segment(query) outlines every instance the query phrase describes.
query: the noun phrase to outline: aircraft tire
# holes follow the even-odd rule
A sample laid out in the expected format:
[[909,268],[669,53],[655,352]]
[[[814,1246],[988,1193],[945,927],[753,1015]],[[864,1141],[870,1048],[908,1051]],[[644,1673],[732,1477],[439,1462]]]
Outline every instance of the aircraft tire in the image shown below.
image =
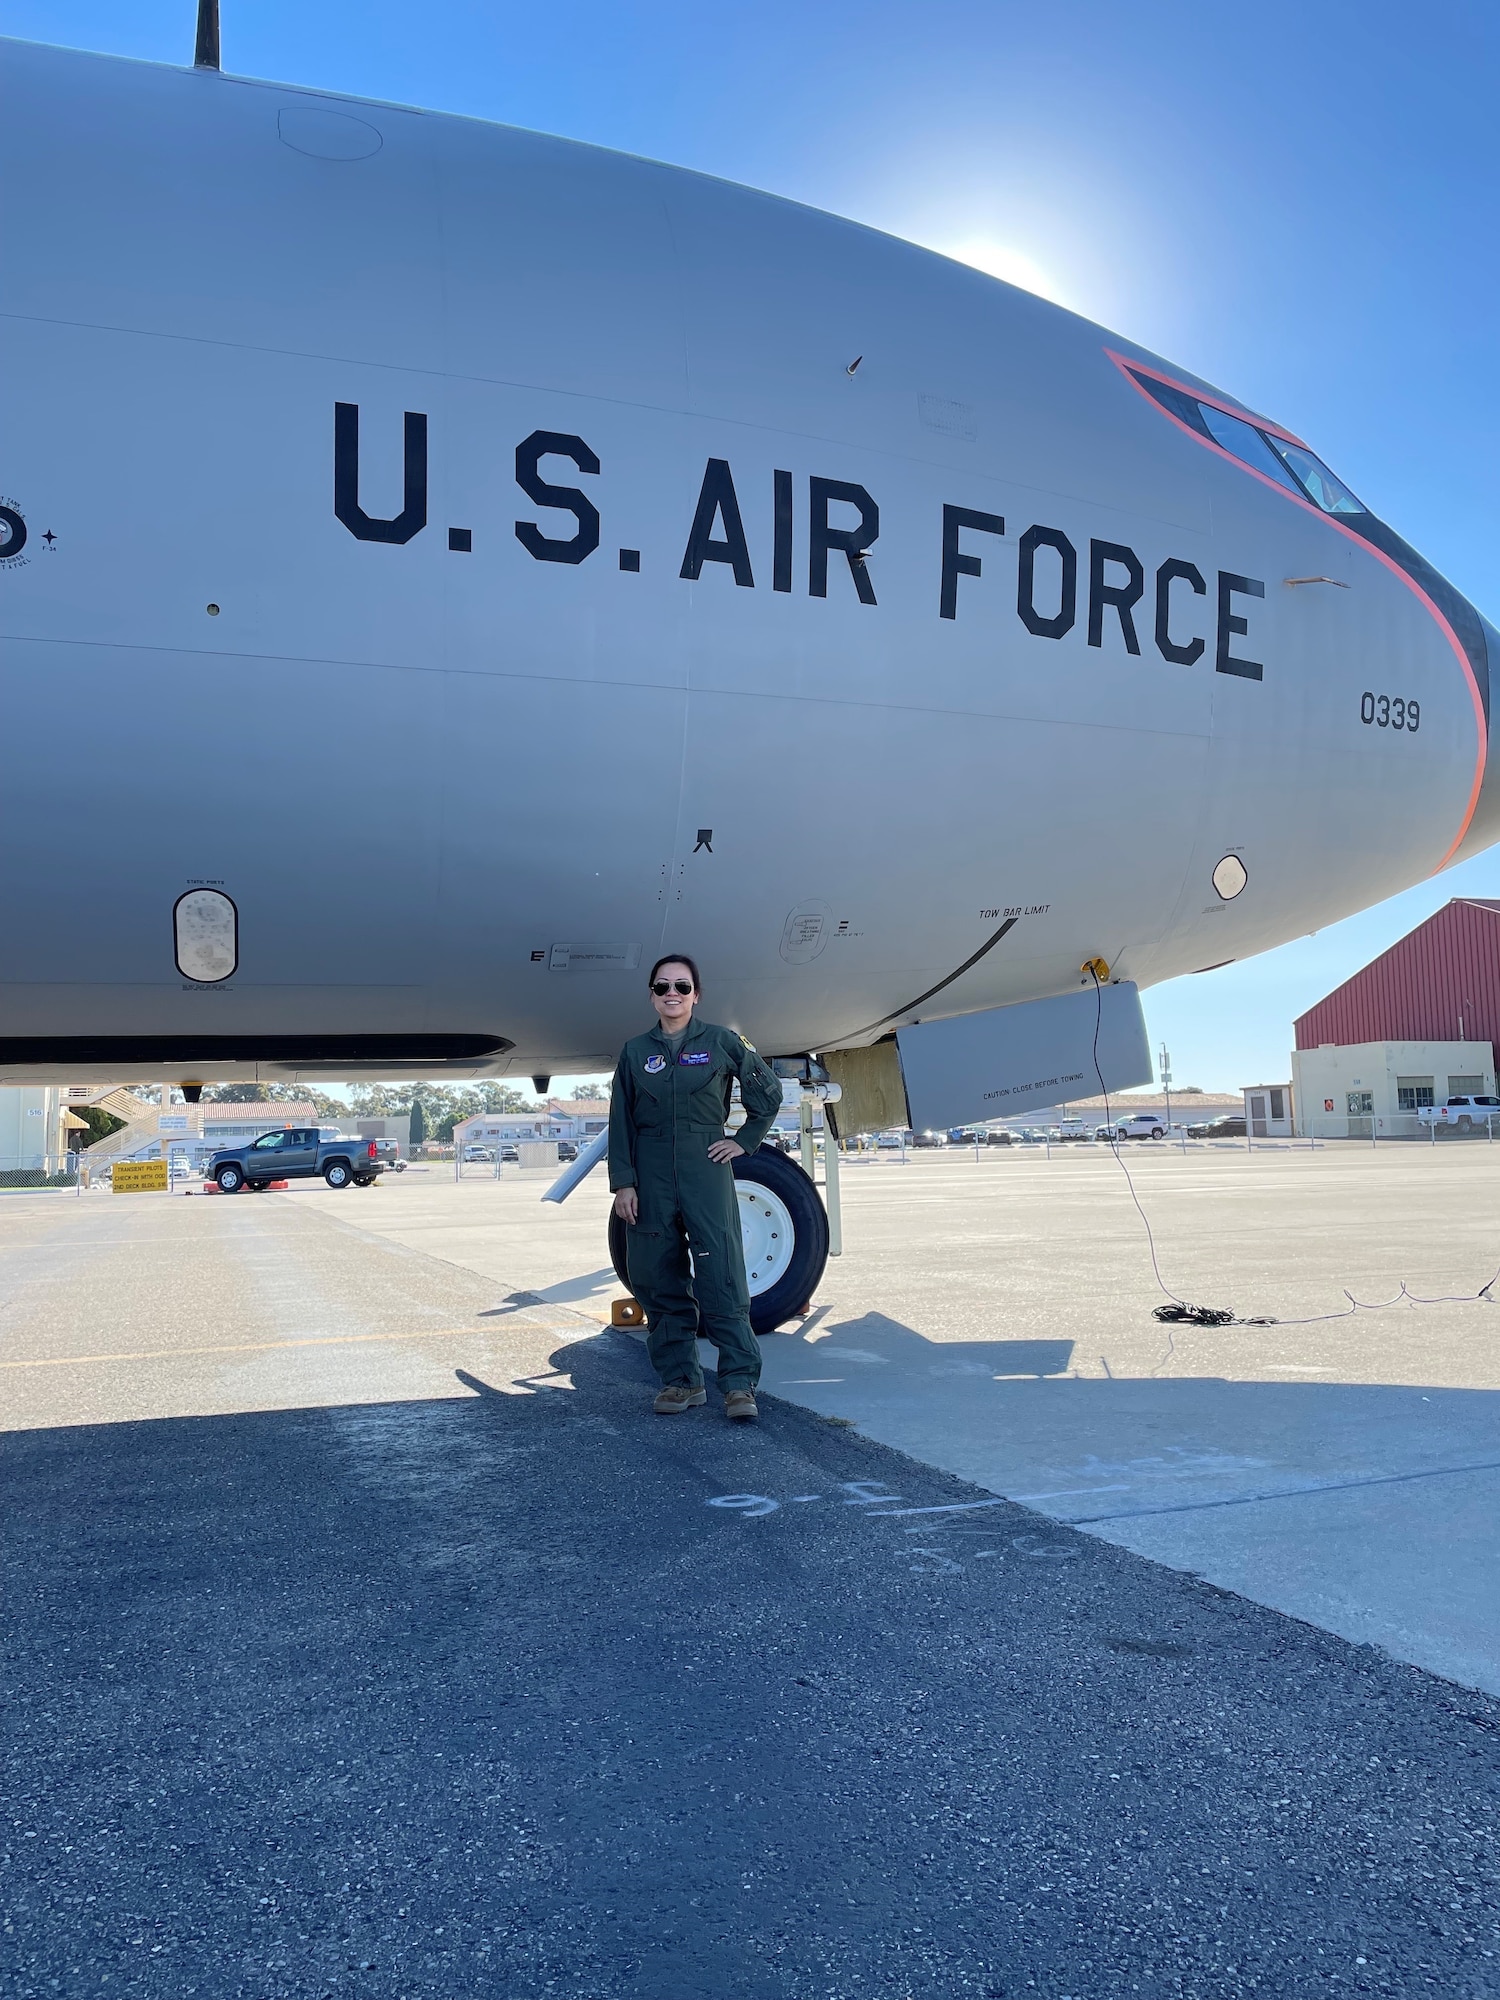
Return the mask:
[[[755,1154],[738,1157],[731,1165],[738,1191],[750,1293],[751,1328],[759,1335],[773,1332],[810,1302],[826,1267],[829,1242],[827,1214],[817,1188],[798,1162],[764,1145]],[[608,1227],[610,1258],[620,1283],[629,1289],[626,1255],[626,1224],[611,1210]],[[789,1233],[790,1251],[783,1247]]]
[[351,1171],[347,1163],[341,1160],[328,1162],[324,1172],[325,1183],[332,1189],[340,1190],[349,1186],[353,1178]]
[[241,1191],[245,1184],[242,1172],[234,1165],[226,1165],[219,1170],[215,1177],[217,1185],[221,1193],[230,1194]]

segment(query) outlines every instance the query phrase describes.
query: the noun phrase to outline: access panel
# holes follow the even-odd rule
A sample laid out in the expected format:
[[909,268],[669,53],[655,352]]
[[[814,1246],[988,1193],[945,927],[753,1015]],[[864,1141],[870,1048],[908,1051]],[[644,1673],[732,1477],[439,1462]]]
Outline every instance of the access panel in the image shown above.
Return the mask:
[[1019,1113],[1097,1094],[1101,1087],[1111,1092],[1152,1081],[1152,1064],[1138,988],[1131,982],[1119,982],[1064,995],[899,1030],[897,1040],[912,1129],[940,1129]]

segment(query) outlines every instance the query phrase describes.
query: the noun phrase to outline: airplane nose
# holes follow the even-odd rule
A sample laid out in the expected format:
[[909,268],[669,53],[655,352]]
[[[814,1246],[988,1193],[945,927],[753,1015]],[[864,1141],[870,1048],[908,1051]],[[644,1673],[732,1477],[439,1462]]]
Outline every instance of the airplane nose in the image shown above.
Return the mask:
[[1469,826],[1450,859],[1449,866],[1500,841],[1500,745],[1496,739],[1500,729],[1500,719],[1492,711],[1492,680],[1500,671],[1500,633],[1490,621],[1465,603],[1469,616],[1468,629],[1458,628],[1476,677],[1488,727],[1488,745],[1479,794]]

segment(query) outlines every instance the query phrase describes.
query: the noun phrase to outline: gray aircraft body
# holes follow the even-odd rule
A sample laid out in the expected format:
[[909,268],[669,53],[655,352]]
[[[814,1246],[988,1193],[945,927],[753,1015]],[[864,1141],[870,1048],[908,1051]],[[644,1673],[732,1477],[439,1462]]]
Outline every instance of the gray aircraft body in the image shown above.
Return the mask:
[[644,972],[662,948],[691,950],[707,971],[705,1010],[776,1054],[849,1049],[914,1019],[964,1015],[1076,991],[1085,960],[1139,986],[1249,955],[1385,898],[1500,834],[1500,790],[1486,776],[1491,626],[1282,426],[1098,326],[957,263],[845,221],[696,174],[528,132],[278,85],[8,42],[0,66],[12,184],[1,278],[0,618],[9,779],[0,798],[0,1075],[9,1080],[534,1074],[600,1068],[642,1022]]

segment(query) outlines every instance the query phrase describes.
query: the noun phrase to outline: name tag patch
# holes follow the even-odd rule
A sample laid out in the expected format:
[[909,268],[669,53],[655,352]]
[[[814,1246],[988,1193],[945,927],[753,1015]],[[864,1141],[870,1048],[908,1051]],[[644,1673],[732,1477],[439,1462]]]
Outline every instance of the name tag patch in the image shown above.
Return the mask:
[[689,1053],[683,1053],[679,1058],[679,1065],[706,1065],[710,1063],[711,1055],[709,1051],[700,1051]]
[[660,1073],[666,1068],[666,1058],[659,1054],[653,1054],[645,1060],[643,1067],[646,1074],[655,1075]]

